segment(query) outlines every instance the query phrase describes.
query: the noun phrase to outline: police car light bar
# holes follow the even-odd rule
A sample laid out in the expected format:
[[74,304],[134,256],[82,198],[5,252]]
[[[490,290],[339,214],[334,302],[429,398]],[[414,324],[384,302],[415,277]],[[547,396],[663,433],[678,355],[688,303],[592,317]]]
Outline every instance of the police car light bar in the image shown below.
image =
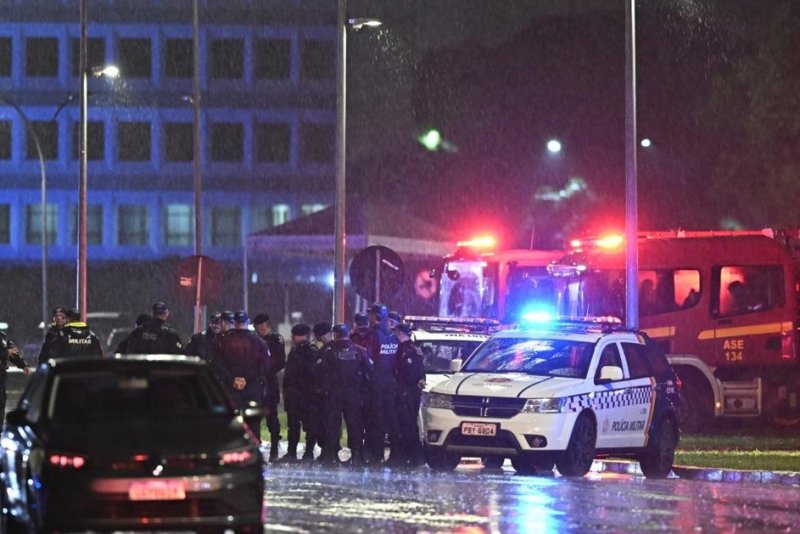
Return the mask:
[[499,329],[500,325],[499,321],[493,319],[477,318],[460,318],[429,316],[414,316],[410,315],[404,317],[404,321],[410,324],[415,328],[434,328],[467,331],[483,331]]
[[620,318],[613,316],[602,316],[594,317],[590,316],[582,317],[560,316],[551,316],[547,313],[535,312],[533,313],[524,315],[520,324],[520,328],[527,329],[533,329],[538,328],[548,330],[555,330],[559,329],[589,331],[599,331],[604,332],[618,331],[623,329],[623,324]]

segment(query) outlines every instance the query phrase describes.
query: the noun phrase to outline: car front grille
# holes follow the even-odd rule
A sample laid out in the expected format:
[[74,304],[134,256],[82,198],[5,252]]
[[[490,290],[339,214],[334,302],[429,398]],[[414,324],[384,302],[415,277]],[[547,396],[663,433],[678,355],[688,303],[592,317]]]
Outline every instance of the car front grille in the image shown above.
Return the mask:
[[525,404],[526,399],[512,398],[471,396],[458,395],[453,397],[453,410],[458,416],[473,417],[481,417],[506,419],[517,415]]
[[455,429],[449,433],[445,443],[446,446],[453,446],[479,448],[514,449],[519,450],[520,446],[512,432],[504,430],[501,430],[497,436],[474,436],[461,434],[460,429]]

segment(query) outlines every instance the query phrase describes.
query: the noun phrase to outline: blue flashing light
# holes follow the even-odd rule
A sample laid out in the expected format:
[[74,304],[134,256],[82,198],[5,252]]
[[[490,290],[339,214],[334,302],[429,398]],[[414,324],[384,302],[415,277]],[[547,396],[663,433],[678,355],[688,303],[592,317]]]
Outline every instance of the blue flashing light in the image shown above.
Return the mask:
[[554,320],[554,316],[551,312],[543,310],[536,310],[534,311],[528,311],[523,313],[521,317],[522,322],[527,323],[533,323],[546,324],[550,323]]

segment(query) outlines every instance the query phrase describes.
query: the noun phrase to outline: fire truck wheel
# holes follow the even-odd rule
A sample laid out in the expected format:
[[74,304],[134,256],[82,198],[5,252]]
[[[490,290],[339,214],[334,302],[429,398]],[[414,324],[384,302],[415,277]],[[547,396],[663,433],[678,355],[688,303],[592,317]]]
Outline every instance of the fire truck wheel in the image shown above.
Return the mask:
[[711,431],[714,420],[714,413],[713,408],[714,404],[712,392],[701,377],[698,377],[690,371],[686,373],[679,371],[679,376],[682,383],[680,394],[680,427],[682,431],[690,433],[699,433]]

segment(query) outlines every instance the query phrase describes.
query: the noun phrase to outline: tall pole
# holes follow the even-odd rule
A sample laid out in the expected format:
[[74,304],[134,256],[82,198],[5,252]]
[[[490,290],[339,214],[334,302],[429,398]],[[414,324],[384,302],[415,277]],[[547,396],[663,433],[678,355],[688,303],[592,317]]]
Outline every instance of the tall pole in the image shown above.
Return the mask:
[[27,134],[33,140],[39,161],[40,173],[41,203],[41,223],[42,227],[41,240],[41,282],[42,300],[41,298],[43,329],[43,338],[47,331],[46,327],[50,318],[48,310],[48,281],[47,274],[48,252],[47,203],[47,194],[45,162],[39,137],[22,108],[15,102],[0,94],[0,100],[13,107],[22,119],[25,125]]
[[636,62],[635,47],[635,0],[626,0],[626,52],[625,56],[626,64],[625,74],[626,96],[626,127],[625,144],[626,166],[626,319],[627,328],[633,330],[638,329],[638,245],[637,178],[636,139],[636,77],[635,66]]
[[194,185],[194,217],[195,229],[194,252],[197,259],[197,268],[195,282],[194,331],[199,333],[202,329],[202,277],[203,273],[202,256],[202,200],[200,120],[201,99],[200,86],[200,47],[199,24],[199,0],[193,0],[193,109],[194,113],[193,124],[193,163]]
[[335,155],[336,163],[334,211],[335,218],[334,225],[334,282],[333,311],[334,323],[344,323],[345,294],[344,281],[346,242],[345,226],[346,216],[346,184],[345,163],[346,135],[346,49],[347,45],[346,20],[346,0],[338,0],[337,35],[339,46],[337,72],[338,77],[337,98],[337,124],[336,135],[337,139]]
[[88,89],[87,42],[87,0],[81,0],[80,9],[80,19],[79,68],[81,75],[79,130],[79,165],[80,169],[79,188],[77,283],[76,307],[79,309],[81,321],[86,322],[87,306],[87,249],[87,136],[87,111]]

